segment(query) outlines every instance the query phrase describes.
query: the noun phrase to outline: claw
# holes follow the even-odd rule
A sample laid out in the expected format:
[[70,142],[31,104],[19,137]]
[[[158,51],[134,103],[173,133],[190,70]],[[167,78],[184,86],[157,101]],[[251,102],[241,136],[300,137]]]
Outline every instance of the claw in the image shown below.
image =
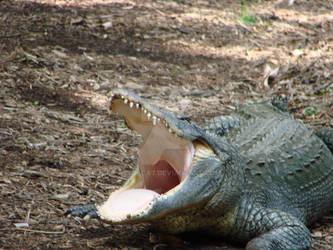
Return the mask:
[[88,219],[86,220],[93,218],[98,218],[99,217],[97,213],[97,210],[93,210],[89,212],[84,218],[84,219]]

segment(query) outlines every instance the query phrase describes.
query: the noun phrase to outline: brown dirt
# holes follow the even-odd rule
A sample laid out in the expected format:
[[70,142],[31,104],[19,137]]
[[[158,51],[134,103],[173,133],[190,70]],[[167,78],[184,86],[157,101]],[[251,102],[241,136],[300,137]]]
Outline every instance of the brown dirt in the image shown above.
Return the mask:
[[[63,212],[73,205],[100,202],[124,182],[135,164],[139,137],[124,128],[120,117],[107,114],[106,93],[116,87],[129,88],[147,97],[152,102],[169,110],[187,114],[199,123],[215,115],[228,113],[236,103],[263,100],[277,94],[289,96],[291,114],[314,127],[333,126],[333,1],[321,0],[314,1],[296,0],[292,6],[288,6],[288,1],[248,1],[242,9],[240,0],[210,1],[138,1],[68,0],[10,1],[0,1],[0,87],[0,247],[16,249],[74,248],[117,248],[122,249],[151,248],[158,243],[148,238],[152,228],[146,225],[134,226],[107,226],[95,220],[86,221],[64,217]],[[331,213],[316,224],[312,230],[314,249],[329,249],[333,244],[333,217]],[[201,237],[188,237],[189,247],[205,249],[229,249],[230,245],[214,239],[194,240]],[[165,235],[168,243],[178,246],[180,239]],[[26,227],[16,223],[29,223]]]

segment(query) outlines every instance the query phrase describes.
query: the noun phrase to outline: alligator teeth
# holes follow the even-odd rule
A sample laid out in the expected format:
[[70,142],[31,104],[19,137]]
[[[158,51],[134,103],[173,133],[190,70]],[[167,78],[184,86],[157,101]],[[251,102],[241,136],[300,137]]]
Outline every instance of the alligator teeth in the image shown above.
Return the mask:
[[129,103],[130,108],[132,108],[134,105],[134,103],[132,102]]
[[146,115],[147,111],[147,110],[145,109],[143,110]]
[[125,99],[124,102],[126,105],[128,103],[128,99]]
[[155,116],[152,117],[153,121],[153,122],[154,127],[157,123],[157,117]]
[[168,128],[168,123],[165,121],[164,120],[165,127]]
[[151,115],[150,111],[147,115],[149,121],[150,117],[151,119]]
[[122,95],[121,98],[122,99],[126,98]]
[[135,105],[138,110],[140,106],[140,105],[138,102],[136,105]]

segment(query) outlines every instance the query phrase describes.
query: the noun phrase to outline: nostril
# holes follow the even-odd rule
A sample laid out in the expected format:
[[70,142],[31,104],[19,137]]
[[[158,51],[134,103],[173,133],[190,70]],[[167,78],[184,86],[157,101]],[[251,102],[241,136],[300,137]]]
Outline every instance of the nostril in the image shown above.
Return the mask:
[[146,188],[154,191],[160,194],[165,193],[179,184],[180,184],[180,179],[178,175],[171,165],[166,161],[165,160],[161,160],[154,164],[151,171],[152,172],[150,172],[145,184],[146,184]]

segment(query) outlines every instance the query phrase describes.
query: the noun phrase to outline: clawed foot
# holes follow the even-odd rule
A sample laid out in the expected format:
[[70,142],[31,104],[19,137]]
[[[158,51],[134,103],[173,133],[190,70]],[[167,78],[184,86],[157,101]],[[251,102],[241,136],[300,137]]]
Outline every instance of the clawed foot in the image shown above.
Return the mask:
[[87,219],[94,218],[98,218],[97,209],[95,205],[93,204],[89,204],[91,205],[85,205],[69,208],[65,213],[65,215],[70,215],[79,217]]

